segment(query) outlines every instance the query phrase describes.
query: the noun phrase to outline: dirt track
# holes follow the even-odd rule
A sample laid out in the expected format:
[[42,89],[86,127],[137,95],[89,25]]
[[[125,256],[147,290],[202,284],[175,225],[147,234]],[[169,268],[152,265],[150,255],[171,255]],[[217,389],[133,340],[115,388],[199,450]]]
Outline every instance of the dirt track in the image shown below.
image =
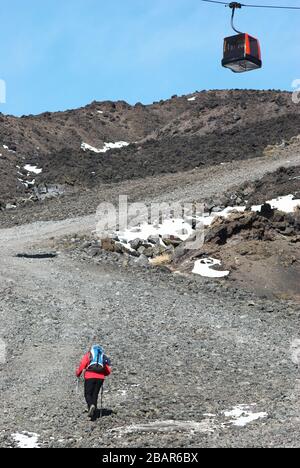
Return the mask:
[[[100,186],[98,190],[88,191],[67,196],[41,204],[36,203],[12,212],[0,212],[0,226],[4,228],[36,221],[45,221],[64,220],[86,215],[93,215],[80,220],[77,225],[80,230],[87,224],[88,228],[95,223],[94,215],[99,204],[105,201],[117,203],[119,195],[128,195],[129,202],[140,201],[147,203],[151,201],[161,202],[180,201],[196,201],[203,202],[209,199],[213,199],[219,204],[223,193],[247,181],[253,181],[261,178],[268,172],[272,172],[282,166],[288,167],[300,165],[300,147],[288,147],[283,151],[279,150],[270,155],[259,158],[242,161],[233,161],[220,165],[207,167],[183,173],[171,174],[124,182],[118,184],[104,185]],[[50,229],[56,229],[55,225]]]
[[[293,362],[292,344],[298,339],[299,309],[293,304],[259,300],[245,292],[227,291],[226,282],[222,285],[201,279],[191,279],[159,272],[130,271],[118,264],[104,261],[98,265],[78,257],[62,254],[52,260],[17,259],[14,255],[38,244],[46,246],[50,238],[93,229],[95,220],[93,215],[84,218],[16,227],[0,231],[1,264],[0,315],[2,325],[1,336],[7,346],[7,359],[5,365],[0,365],[2,402],[0,430],[0,446],[13,446],[12,433],[26,431],[38,433],[40,446],[84,447],[135,446],[286,446],[299,447],[300,377],[297,366]],[[94,338],[103,343],[111,355],[115,370],[106,388],[105,407],[114,411],[95,424],[87,422],[82,396],[75,393],[74,366]],[[217,193],[246,178],[260,176],[284,163],[289,165],[299,163],[299,154],[284,160],[276,158],[244,162],[233,172],[233,165],[211,169],[209,181],[207,172],[192,173],[189,183],[174,189],[173,179],[166,179],[166,189],[158,199],[180,199]],[[240,427],[234,425],[233,418],[223,413],[239,405],[248,405],[251,413],[265,413],[262,418]],[[133,193],[141,195],[146,186],[137,182]],[[107,192],[107,198],[116,196],[115,187]]]

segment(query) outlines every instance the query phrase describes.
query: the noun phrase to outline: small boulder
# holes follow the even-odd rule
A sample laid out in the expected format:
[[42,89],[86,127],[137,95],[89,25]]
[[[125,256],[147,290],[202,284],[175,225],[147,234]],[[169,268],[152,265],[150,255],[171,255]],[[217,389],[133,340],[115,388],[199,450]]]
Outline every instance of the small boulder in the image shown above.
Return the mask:
[[149,235],[148,242],[155,245],[161,244],[160,243],[160,236],[158,235],[151,235],[150,237]]
[[146,257],[151,258],[154,256],[154,251],[153,247],[149,247],[145,249],[144,254]]
[[89,253],[91,257],[95,257],[99,255],[100,255],[101,251],[101,248],[98,246],[95,245],[90,248]]
[[137,258],[136,263],[138,266],[147,268],[150,267],[149,259],[144,255],[141,255]]
[[141,239],[137,238],[138,239],[135,239],[129,242],[130,245],[132,249],[137,250],[143,245],[143,241]]
[[163,241],[166,246],[170,246],[171,245],[175,247],[175,248],[177,247],[183,242],[179,237],[171,235],[172,236],[166,235],[163,236]]
[[138,248],[137,252],[141,255],[143,255],[146,250],[146,247],[142,246]]
[[274,215],[274,209],[272,209],[270,204],[266,203],[262,205],[260,213],[261,215],[262,216],[268,219],[271,219]]

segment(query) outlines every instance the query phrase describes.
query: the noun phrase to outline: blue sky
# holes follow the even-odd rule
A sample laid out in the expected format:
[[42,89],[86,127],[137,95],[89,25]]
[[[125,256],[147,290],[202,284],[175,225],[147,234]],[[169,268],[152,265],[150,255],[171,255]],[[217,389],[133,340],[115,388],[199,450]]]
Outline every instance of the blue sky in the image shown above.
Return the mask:
[[[23,115],[79,107],[95,100],[114,100],[123,99],[132,104],[139,101],[146,103],[203,89],[226,88],[291,89],[292,80],[300,79],[300,12],[274,10],[246,9],[237,12],[236,26],[260,38],[264,64],[264,70],[238,75],[221,68],[220,63],[224,36],[231,35],[229,9],[222,6],[206,4],[197,0],[3,0],[1,4],[0,53],[0,79],[5,80],[7,88],[6,104],[0,104],[0,111],[6,114]],[[300,5],[300,0],[266,0],[262,3]],[[250,1],[259,4],[261,0]]]

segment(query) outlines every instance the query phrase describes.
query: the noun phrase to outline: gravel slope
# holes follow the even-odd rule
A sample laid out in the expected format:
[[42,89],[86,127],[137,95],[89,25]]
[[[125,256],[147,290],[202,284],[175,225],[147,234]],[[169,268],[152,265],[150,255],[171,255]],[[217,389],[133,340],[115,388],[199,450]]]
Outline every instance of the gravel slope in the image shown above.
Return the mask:
[[[40,445],[44,447],[177,446],[243,447],[280,446],[299,447],[300,376],[291,347],[299,337],[299,307],[288,302],[262,301],[245,292],[228,289],[226,281],[221,284],[202,279],[171,275],[161,272],[130,271],[119,263],[102,259],[99,264],[63,253],[53,260],[32,260],[15,258],[16,253],[37,245],[47,247],[49,239],[94,229],[94,216],[1,229],[0,298],[1,337],[7,345],[7,360],[0,368],[2,402],[0,424],[0,446],[15,446],[12,434],[26,431],[38,433]],[[112,357],[114,372],[106,387],[105,408],[114,411],[93,425],[87,421],[82,395],[76,395],[73,373],[78,360],[95,337],[104,344]],[[159,198],[174,196],[179,199],[196,194],[220,193],[242,178],[254,177],[280,165],[299,163],[299,155],[285,153],[283,157],[243,163],[232,172],[233,166],[222,166],[212,169],[210,180],[204,171],[193,175],[187,184],[174,189],[169,179],[165,181],[167,189]],[[239,405],[248,405],[252,414],[268,413],[243,427],[234,426],[232,417],[223,414]],[[133,189],[133,194],[142,193],[146,186],[141,183]],[[48,216],[59,217],[65,212],[58,210],[48,211]],[[108,199],[120,193],[113,189],[105,194]],[[153,366],[153,351],[156,358]],[[161,178],[156,188],[162,184]]]
[[[2,402],[0,430],[0,446],[13,446],[12,434],[26,431],[38,433],[41,446],[87,447],[132,446],[299,446],[299,375],[289,348],[297,335],[299,312],[291,305],[254,300],[245,293],[226,292],[225,288],[201,280],[195,281],[154,272],[136,274],[117,265],[105,264],[95,265],[62,255],[55,260],[37,261],[14,258],[4,252],[1,263],[0,315],[2,324],[2,335],[8,347],[7,363],[1,367],[1,386]],[[79,358],[96,335],[113,356],[114,372],[106,388],[105,407],[114,413],[93,425],[87,421],[82,396],[75,393],[73,369]],[[246,405],[257,404],[252,409],[255,413],[266,412],[269,416],[236,428],[223,413],[241,404]],[[178,422],[177,429],[170,425],[169,420]],[[183,426],[186,421],[192,421],[195,426]],[[160,433],[162,422],[166,425],[164,433]],[[157,357],[153,366],[153,351]],[[207,413],[216,415],[207,418]],[[145,428],[133,427],[142,424]]]

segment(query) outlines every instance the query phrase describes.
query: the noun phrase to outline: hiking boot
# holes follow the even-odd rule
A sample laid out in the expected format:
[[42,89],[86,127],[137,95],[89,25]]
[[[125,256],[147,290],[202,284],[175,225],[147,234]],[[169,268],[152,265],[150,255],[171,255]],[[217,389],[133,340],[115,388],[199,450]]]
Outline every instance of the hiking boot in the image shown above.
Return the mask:
[[94,418],[93,417],[95,413],[96,408],[95,405],[91,405],[90,409],[89,407],[88,415],[90,418]]

